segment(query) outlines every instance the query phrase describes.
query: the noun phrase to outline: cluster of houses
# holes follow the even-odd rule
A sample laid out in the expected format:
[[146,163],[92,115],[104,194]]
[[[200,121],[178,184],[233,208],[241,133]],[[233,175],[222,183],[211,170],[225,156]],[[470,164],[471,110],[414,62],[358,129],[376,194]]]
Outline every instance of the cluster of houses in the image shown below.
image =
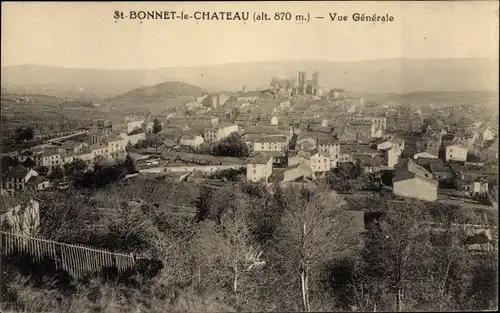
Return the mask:
[[[463,120],[456,123],[446,121],[440,125],[426,121],[421,111],[408,108],[393,108],[385,106],[373,111],[363,110],[363,98],[348,99],[339,90],[333,100],[323,96],[320,100],[305,97],[275,98],[266,96],[262,93],[243,90],[236,98],[239,108],[239,115],[233,120],[228,119],[228,114],[204,113],[197,116],[182,117],[170,116],[160,134],[166,135],[165,147],[190,147],[195,150],[205,143],[218,142],[233,133],[238,133],[252,155],[246,160],[247,180],[254,182],[307,182],[324,177],[327,172],[343,163],[354,163],[360,165],[364,173],[391,173],[394,194],[433,201],[437,200],[438,188],[450,187],[468,197],[488,193],[488,174],[495,172],[480,160],[498,158],[496,132],[491,127]],[[218,109],[224,108],[220,99],[227,101],[230,97],[216,97],[212,95],[210,102],[218,103]],[[188,170],[204,170],[204,165],[198,164]],[[195,100],[203,103],[208,97]],[[472,156],[480,156],[479,160],[473,160]]]
[[[496,168],[486,165],[480,160],[470,160],[470,155],[476,155],[483,151],[486,142],[495,141],[486,151],[497,149],[496,137],[491,128],[467,128],[434,130],[424,124],[422,118],[415,114],[406,115],[406,122],[392,125],[388,124],[390,120],[387,116],[362,114],[349,114],[342,116],[338,116],[337,120],[308,121],[308,129],[313,124],[312,131],[302,131],[291,125],[289,129],[271,125],[267,127],[254,127],[244,131],[243,138],[254,152],[247,165],[247,174],[250,181],[270,182],[274,173],[279,173],[281,181],[310,181],[323,177],[325,173],[343,163],[354,163],[360,165],[364,173],[392,173],[393,194],[406,197],[411,197],[429,201],[437,201],[439,188],[451,188],[463,196],[486,196],[488,192],[488,180],[496,176]],[[498,156],[496,151],[487,156],[497,162]]]
[[2,186],[7,192],[30,190],[42,190],[48,187],[50,183],[46,177],[39,175],[33,168],[45,167],[49,173],[56,168],[61,168],[65,165],[73,162],[78,159],[84,162],[88,165],[100,160],[113,159],[125,155],[127,146],[136,144],[137,142],[146,138],[146,132],[152,129],[152,123],[145,123],[143,119],[136,117],[132,118],[128,117],[123,124],[119,124],[116,128],[112,129],[105,127],[88,133],[85,141],[68,140],[61,143],[55,142],[49,145],[44,145],[18,153],[14,156],[23,164],[33,164],[29,167],[17,166],[5,170],[2,176]]

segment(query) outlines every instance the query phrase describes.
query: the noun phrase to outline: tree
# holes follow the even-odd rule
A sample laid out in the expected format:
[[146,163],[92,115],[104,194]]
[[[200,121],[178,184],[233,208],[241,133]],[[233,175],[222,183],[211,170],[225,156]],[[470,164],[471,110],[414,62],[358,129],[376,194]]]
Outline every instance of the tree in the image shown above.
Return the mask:
[[[251,234],[251,227],[249,227],[247,218],[249,202],[247,198],[238,190],[234,190],[232,199],[223,202],[224,210],[216,209],[220,212],[218,219],[204,221],[198,234],[195,241],[198,260],[198,267],[202,266],[199,262],[203,259],[205,271],[213,272],[219,266],[226,270],[220,274],[224,277],[226,275],[231,277],[231,290],[234,297],[236,306],[239,306],[242,284],[245,280],[248,273],[262,266],[266,263],[261,259],[262,251]],[[228,189],[226,193],[230,193]]]
[[130,150],[132,147],[131,141],[128,141],[126,145],[126,151],[130,151]]
[[213,149],[213,154],[217,156],[238,157],[245,157],[249,155],[248,149],[245,143],[241,139],[240,135],[234,133],[229,136],[223,139],[216,144]]
[[351,221],[342,207],[344,203],[335,192],[312,192],[306,189],[290,189],[283,192],[281,200],[284,210],[278,236],[282,254],[288,264],[294,268],[300,279],[300,288],[302,296],[302,304],[304,311],[311,311],[310,296],[310,286],[320,265],[348,247],[350,240],[349,240]]
[[124,161],[123,166],[128,172],[130,174],[135,173],[137,172],[135,166],[134,162],[128,153]]
[[64,171],[58,166],[56,167],[54,167],[49,175],[49,178],[52,179],[60,179],[64,177]]
[[64,167],[65,175],[70,176],[75,176],[75,175],[84,171],[87,169],[87,164],[82,160],[77,158],[72,162],[68,164],[65,164]]
[[163,140],[162,139],[158,134],[154,133],[154,134],[149,135],[146,140],[148,145],[149,145],[155,148],[157,153],[158,151],[158,147],[163,144]]
[[49,170],[48,167],[44,166],[40,166],[36,168],[36,172],[40,175],[42,176],[46,176],[47,175]]
[[162,125],[156,117],[153,122],[153,127],[152,131],[154,134],[158,134],[162,129],[163,127]]
[[34,138],[34,128],[30,125],[25,127],[19,126],[21,127],[16,128],[15,133],[15,138],[17,142],[25,142],[30,140]]
[[[418,293],[422,282],[429,278],[431,245],[429,237],[428,224],[429,218],[421,202],[410,200],[403,202],[397,202],[392,205],[381,221],[379,227],[372,227],[367,236],[364,250],[362,251],[364,286],[364,293],[372,299],[372,304],[375,309],[383,293],[392,295],[395,305],[395,310],[399,312],[405,308],[406,303],[409,308],[412,296]],[[391,308],[384,308],[390,311]]]

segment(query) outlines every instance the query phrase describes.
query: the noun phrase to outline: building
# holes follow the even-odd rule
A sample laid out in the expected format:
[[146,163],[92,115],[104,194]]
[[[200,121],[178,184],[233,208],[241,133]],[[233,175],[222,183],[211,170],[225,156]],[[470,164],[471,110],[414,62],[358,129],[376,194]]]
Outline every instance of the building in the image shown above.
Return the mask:
[[299,72],[298,83],[298,90],[299,94],[305,94],[306,90],[306,88],[307,74],[304,72]]
[[455,188],[462,193],[467,196],[474,196],[485,195],[489,193],[488,186],[488,180],[486,175],[479,173],[471,172],[463,169],[463,168],[455,166],[451,166],[451,169],[454,175],[453,183]]
[[454,134],[454,142],[459,142],[467,146],[468,151],[474,150],[473,149],[475,140],[477,136],[474,133],[465,131],[459,131]]
[[432,174],[423,167],[419,165],[410,159],[406,162],[404,162],[395,168],[393,179],[393,193],[398,196],[420,199],[433,202],[437,200],[438,188],[439,183],[434,178]]
[[206,128],[203,132],[203,137],[205,142],[210,142],[219,141],[225,138],[226,138],[233,133],[237,132],[239,128],[237,124],[222,124],[218,126]]
[[37,235],[40,227],[40,219],[39,204],[37,200],[31,199],[25,203],[11,196],[3,189],[1,193],[0,216],[0,230],[19,235],[32,237]]
[[33,191],[39,191],[44,190],[50,187],[51,185],[50,180],[47,178],[43,176],[37,175],[39,176],[31,176],[26,185],[27,189]]
[[355,154],[353,157],[353,161],[358,164],[362,170],[363,173],[376,173],[380,172],[382,165],[382,159],[377,155],[359,154]]
[[62,164],[61,156],[59,152],[55,150],[48,149],[43,151],[43,153],[40,158],[41,160],[41,165],[50,169],[54,167],[61,166]]
[[340,153],[340,145],[339,140],[329,137],[330,138],[323,137],[322,138],[318,138],[317,141],[316,146],[320,152],[323,152],[327,154],[330,160],[330,167],[332,168],[336,168],[339,161]]
[[145,121],[142,129],[145,130],[146,133],[152,133],[153,131],[154,124],[153,122],[149,122]]
[[455,144],[448,145],[446,146],[445,151],[445,158],[447,162],[452,161],[462,162],[466,162],[467,158],[467,146],[463,144],[459,143],[453,143]]
[[218,126],[217,133],[217,140],[219,141],[226,138],[232,134],[238,131],[238,125],[236,124],[222,124]]
[[271,176],[272,172],[273,157],[269,154],[264,152],[260,152],[252,155],[247,161],[247,180],[251,182],[259,182],[263,181],[263,182],[267,183],[270,176]]
[[296,156],[289,157],[288,161],[288,165],[291,166],[295,165],[299,163],[305,163],[309,167],[313,174],[313,178],[317,177],[322,176],[331,169],[331,165],[330,160],[328,154],[322,152],[317,149],[311,149],[313,150],[306,151],[302,150],[298,152]]
[[419,152],[414,155],[414,159],[423,158],[432,158],[437,159],[439,156],[439,152],[442,142],[441,134],[437,133],[429,136],[425,136],[420,139],[422,140],[417,141],[417,147],[416,147]]
[[346,91],[342,89],[331,89],[330,92],[330,98],[336,101],[344,99],[347,95]]
[[206,106],[214,108],[219,108],[225,105],[226,102],[230,97],[226,95],[222,94],[213,94],[208,96],[203,100],[203,104]]
[[271,125],[278,125],[279,119],[278,121],[278,117],[274,116],[273,116],[270,121],[271,123]]
[[27,169],[23,167],[19,166],[17,167],[12,167],[5,172],[2,177],[3,189],[10,192],[17,191],[24,191],[28,189],[27,186],[28,181],[34,176],[38,176],[37,172],[31,169]]
[[350,163],[354,162],[354,156],[363,154],[373,156],[377,155],[380,153],[378,151],[372,148],[367,145],[340,145],[340,150],[338,163],[346,163],[350,162]]
[[103,142],[107,137],[111,135],[111,130],[107,129],[103,129],[96,131],[87,134],[87,143],[90,145]]
[[203,133],[204,142],[213,142],[217,141],[217,137],[218,129],[215,127],[210,127],[206,129],[205,129]]
[[370,117],[366,117],[371,121],[372,124],[379,125],[384,132],[387,128],[387,118],[384,116],[368,116]]
[[125,154],[126,150],[126,144],[124,140],[119,136],[114,136],[109,138],[104,142],[107,144],[108,148],[108,152],[112,157],[120,155]]
[[61,146],[57,148],[58,152],[63,153],[78,153],[80,152],[87,147],[89,147],[89,144],[87,143],[69,140],[64,142],[63,142]]
[[492,129],[488,127],[483,132],[482,137],[483,141],[489,141],[495,139],[495,134],[492,130]]
[[446,184],[451,184],[454,180],[455,175],[454,174],[449,165],[441,163],[441,160],[436,159],[432,159],[430,159],[435,161],[433,163],[432,161],[429,165],[430,172],[434,175],[434,178],[438,180],[439,183]]
[[180,145],[183,146],[187,146],[195,149],[201,146],[204,142],[204,140],[202,136],[198,135],[185,135],[181,137],[180,141]]
[[109,120],[105,119],[100,119],[95,121],[95,126],[100,129],[105,128],[110,128],[112,127],[112,123]]
[[403,134],[422,133],[424,124],[422,117],[415,113],[408,113],[402,114],[398,112],[390,111],[392,112],[387,112],[386,119],[387,117],[387,132],[398,134]]
[[313,173],[310,167],[305,163],[298,163],[293,165],[289,165],[283,174],[283,181],[286,182],[290,182],[302,180],[312,179],[313,175]]
[[107,158],[109,152],[108,147],[108,145],[100,143],[92,145],[91,144],[90,148],[93,159],[95,159],[99,157],[103,158]]
[[275,151],[284,152],[288,150],[288,139],[284,136],[265,136],[257,139],[253,142],[253,150],[256,151],[264,151],[268,152]]

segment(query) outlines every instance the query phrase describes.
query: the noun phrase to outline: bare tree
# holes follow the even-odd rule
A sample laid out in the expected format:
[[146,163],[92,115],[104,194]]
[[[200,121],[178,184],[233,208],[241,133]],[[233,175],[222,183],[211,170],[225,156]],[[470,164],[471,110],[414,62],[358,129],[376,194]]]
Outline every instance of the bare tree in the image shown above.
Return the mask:
[[321,192],[313,193],[306,189],[288,189],[282,193],[281,202],[284,208],[284,212],[279,231],[279,244],[284,258],[295,270],[300,279],[300,287],[302,298],[302,303],[304,311],[311,311],[310,296],[310,287],[312,274],[322,262],[329,259],[346,248],[349,241],[345,239],[350,235],[351,220],[342,207],[344,203],[343,199],[334,192]]
[[393,293],[397,311],[402,311],[405,306],[405,294],[416,291],[419,282],[429,277],[431,244],[429,238],[428,216],[425,209],[421,202],[407,200],[392,205],[380,223],[380,227],[374,227],[368,235],[363,253],[363,257],[367,271],[364,275],[376,280],[379,284],[373,284],[378,288],[387,284],[387,290],[371,290],[372,297],[381,291]]
[[[261,267],[266,264],[262,257],[263,252],[251,234],[251,228],[248,224],[249,219],[248,215],[249,200],[241,193],[235,189],[235,196],[222,203],[212,203],[213,209],[219,213],[212,217],[216,221],[206,220],[197,238],[197,243],[196,254],[210,265],[212,272],[217,266],[218,263],[226,270],[219,275],[223,277],[230,273],[232,284],[232,291],[237,306],[239,303],[241,281],[248,273]],[[219,206],[225,206],[223,211]]]

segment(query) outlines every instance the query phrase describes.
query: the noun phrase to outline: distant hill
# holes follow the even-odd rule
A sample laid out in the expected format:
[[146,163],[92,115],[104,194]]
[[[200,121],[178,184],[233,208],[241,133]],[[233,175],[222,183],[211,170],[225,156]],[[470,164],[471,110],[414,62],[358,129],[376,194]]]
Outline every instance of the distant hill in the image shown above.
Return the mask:
[[414,92],[399,94],[392,94],[380,96],[365,97],[365,99],[375,100],[376,102],[389,104],[411,106],[419,106],[431,104],[431,103],[437,106],[446,106],[460,104],[475,104],[485,106],[498,106],[498,93],[491,91],[416,91]]
[[151,86],[141,87],[104,100],[105,102],[114,103],[123,103],[127,104],[142,103],[151,103],[155,102],[160,103],[164,101],[167,101],[173,98],[184,97],[188,97],[193,98],[209,92],[199,87],[189,84],[181,82],[165,82]]
[[152,85],[167,81],[181,81],[201,87],[210,91],[227,90],[239,90],[245,85],[250,89],[267,88],[274,76],[285,77],[297,80],[299,71],[306,71],[310,80],[312,70],[318,69],[320,85],[327,89],[340,88],[353,92],[380,93],[405,93],[417,90],[426,91],[469,91],[498,90],[498,58],[462,58],[460,59],[388,59],[341,63],[317,60],[279,61],[214,65],[191,67],[176,67],[152,69],[123,70],[79,69],[32,65],[2,66],[1,79],[1,88],[10,92],[39,93],[61,96],[81,97],[93,99],[101,99],[111,97],[139,87]]

